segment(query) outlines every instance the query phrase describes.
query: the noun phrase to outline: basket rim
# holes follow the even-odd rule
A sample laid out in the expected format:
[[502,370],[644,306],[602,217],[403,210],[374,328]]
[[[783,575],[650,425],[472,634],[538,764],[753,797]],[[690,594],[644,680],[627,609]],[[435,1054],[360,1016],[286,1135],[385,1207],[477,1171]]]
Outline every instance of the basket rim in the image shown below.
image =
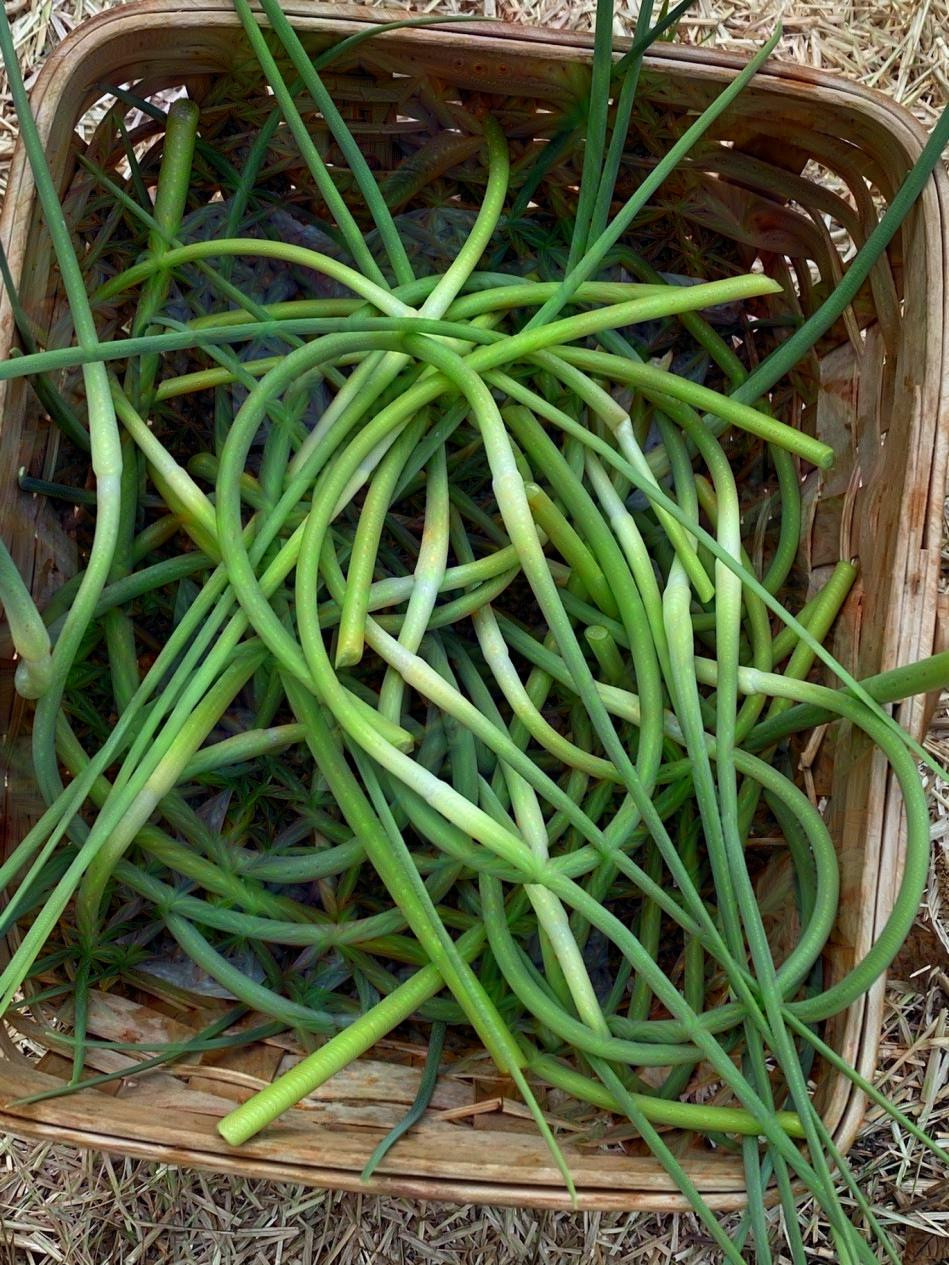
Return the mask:
[[[929,132],[907,108],[877,89],[822,69],[802,66],[773,54],[756,74],[754,83],[837,92],[903,125],[923,147]],[[483,20],[472,15],[472,23],[448,22],[382,34],[381,39],[446,37],[505,42],[536,50],[538,44],[555,46],[583,55],[593,53],[593,33],[542,26],[530,26],[491,19]],[[180,0],[131,0],[85,18],[52,50],[36,78],[30,97],[42,98],[46,78],[55,77],[61,64],[84,52],[84,43],[98,44],[113,25],[132,26],[139,17],[182,14]],[[314,29],[368,26],[420,15],[417,10],[317,0],[290,0],[282,7],[288,17]],[[698,46],[655,42],[644,58],[644,63],[678,63],[740,71],[749,59],[742,55]],[[224,18],[227,25],[240,26],[229,0],[191,0],[188,6],[189,24],[200,18]],[[933,174],[943,196],[949,200],[949,171],[941,164]],[[632,37],[616,36],[614,42],[618,54],[631,47]],[[257,0],[252,0],[252,8],[261,13]]]
[[[321,1161],[308,1167],[242,1151],[227,1152],[191,1147],[175,1153],[175,1163],[322,1186],[454,1200],[571,1209],[566,1190],[519,1183],[513,1173],[511,1183],[475,1183],[464,1178],[379,1175],[364,1185],[353,1170],[331,1168]],[[925,144],[926,130],[908,111],[873,89],[827,73],[772,60],[759,72],[760,86],[777,94],[831,94],[839,108],[849,108],[890,134],[910,163]],[[182,15],[179,0],[134,0],[130,4],[107,10],[82,23],[55,49],[38,75],[32,94],[34,108],[41,119],[55,109],[57,98],[93,50],[124,37],[143,17],[156,24],[169,15]],[[514,51],[537,54],[542,47],[582,57],[592,50],[592,36],[582,33],[518,27],[498,22],[478,22],[469,27],[459,24],[440,24],[380,37],[472,47],[479,42],[503,42]],[[923,213],[933,221],[942,248],[940,293],[935,318],[940,324],[941,364],[931,366],[939,384],[934,445],[938,449],[949,421],[949,328],[943,304],[949,273],[949,176],[939,167],[924,196]],[[58,1126],[0,1104],[0,1126],[11,1133],[67,1141],[93,1149],[114,1150],[168,1162],[168,1147],[135,1137],[88,1128]],[[309,29],[345,32],[405,14],[327,3],[304,4],[299,0],[286,4],[287,16]],[[669,71],[700,67],[719,72],[739,69],[745,60],[738,56],[694,47],[653,47],[645,62]],[[8,245],[12,234],[24,232],[17,202],[32,210],[34,189],[22,146],[18,141],[0,223],[0,238]],[[578,1207],[641,1209],[686,1207],[655,1189],[612,1191],[585,1185]],[[882,1006],[882,988],[858,1001],[860,1037],[859,1063],[874,1059],[880,1024],[872,1023]],[[188,6],[188,22],[197,26],[203,18],[218,27],[240,26],[229,0],[199,0]],[[853,1140],[863,1113],[862,1098],[852,1087],[835,1131],[845,1147]],[[8,348],[12,331],[4,295],[0,308],[0,347]]]

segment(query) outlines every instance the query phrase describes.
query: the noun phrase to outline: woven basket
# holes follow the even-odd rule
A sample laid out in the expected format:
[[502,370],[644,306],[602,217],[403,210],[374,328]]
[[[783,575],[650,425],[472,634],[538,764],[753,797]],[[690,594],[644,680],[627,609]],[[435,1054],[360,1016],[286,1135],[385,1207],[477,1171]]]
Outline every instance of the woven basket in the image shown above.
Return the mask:
[[[859,560],[861,576],[837,626],[833,652],[859,676],[930,654],[937,639],[937,591],[949,414],[949,346],[946,327],[949,194],[943,175],[932,181],[855,305],[797,374],[783,406],[804,428],[835,445],[836,470],[804,487],[807,524],[799,566],[816,586],[841,555]],[[779,278],[792,279],[805,312],[827,291],[921,149],[921,131],[907,114],[868,90],[808,71],[773,64],[761,72],[662,196],[687,222],[705,257],[733,270],[758,260]],[[30,1060],[6,1037],[0,1057],[0,1126],[11,1132],[214,1170],[342,1188],[360,1188],[359,1172],[381,1134],[415,1094],[421,1050],[393,1038],[240,1150],[230,1149],[215,1132],[216,1118],[299,1055],[291,1041],[264,1044],[232,1057],[26,1107],[10,1104],[68,1075],[59,1053]],[[517,156],[582,87],[591,41],[567,33],[480,24],[390,33],[362,45],[355,65],[336,65],[328,80],[370,159],[383,172],[461,117],[452,103],[498,116]],[[51,57],[34,89],[34,105],[55,179],[63,193],[72,188],[81,139],[74,129],[108,84],[131,84],[140,96],[183,85],[203,109],[202,132],[239,156],[228,103],[240,93],[242,120],[252,122],[270,108],[228,0],[147,0],[102,14],[78,29]],[[462,1202],[569,1207],[568,1196],[543,1144],[486,1063],[483,1077],[443,1077],[427,1120],[388,1154],[368,1189]],[[864,953],[888,914],[902,864],[904,835],[900,798],[883,757],[844,727],[808,755],[807,784],[825,803],[843,874],[840,914],[825,964],[832,979]],[[59,440],[19,381],[1,396],[0,530],[39,597],[47,596],[75,566],[75,545],[47,503],[19,492],[16,470],[56,472]],[[663,47],[646,60],[639,122],[630,135],[632,180],[662,143],[731,79],[739,62],[703,51]],[[667,1176],[649,1156],[570,1146],[564,1145],[584,1208],[665,1210],[685,1206]],[[26,155],[18,148],[10,175],[1,232],[26,308],[46,326],[58,311],[48,241],[38,221]],[[101,1035],[135,1032],[169,1040],[196,1018],[171,991],[162,999],[153,993],[97,997],[90,1026]],[[873,1070],[881,1023],[882,983],[830,1026],[830,1041],[865,1075]],[[745,1196],[740,1162],[697,1146],[685,1151],[685,1165],[710,1206],[737,1208]],[[361,9],[288,5],[288,14],[317,49],[379,17]],[[846,1081],[823,1071],[818,1093],[839,1147],[847,1149],[860,1123],[864,1104]],[[4,846],[21,838],[27,811],[19,776],[5,778]],[[6,667],[0,689],[2,730],[15,739],[28,719]],[[903,704],[899,719],[917,735],[925,728],[926,699]],[[569,158],[551,179],[551,197],[570,187],[577,169]],[[5,298],[0,320],[3,355],[15,340]]]

